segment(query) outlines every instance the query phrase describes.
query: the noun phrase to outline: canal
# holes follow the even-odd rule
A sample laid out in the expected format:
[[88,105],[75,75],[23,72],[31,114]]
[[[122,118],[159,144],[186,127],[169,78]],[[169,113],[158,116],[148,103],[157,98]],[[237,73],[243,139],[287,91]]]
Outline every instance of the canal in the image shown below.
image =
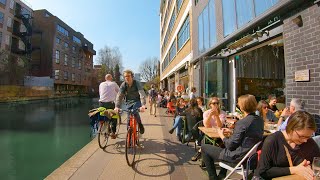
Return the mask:
[[63,163],[84,146],[91,140],[89,135],[90,131],[89,122],[87,114],[89,109],[97,107],[97,99],[83,98],[64,98],[66,99],[44,100],[4,104],[0,104],[0,179],[12,180],[19,179],[42,179],[44,178]]

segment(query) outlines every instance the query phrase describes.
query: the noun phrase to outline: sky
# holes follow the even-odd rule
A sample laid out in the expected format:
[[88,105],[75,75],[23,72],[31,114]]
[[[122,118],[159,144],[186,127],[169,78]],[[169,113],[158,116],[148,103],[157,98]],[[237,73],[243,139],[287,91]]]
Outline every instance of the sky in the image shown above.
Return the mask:
[[159,23],[160,19],[159,12],[159,7],[160,1],[158,0],[81,0],[22,0],[34,10],[42,9],[46,9],[51,13],[59,18],[76,31],[81,32],[85,38],[92,42],[97,53],[94,57],[94,64],[98,64],[96,60],[99,50],[106,46],[113,47],[118,47],[122,55],[122,61],[125,69],[129,68],[137,73],[140,63],[150,57],[156,57],[159,59],[160,50],[159,45]]

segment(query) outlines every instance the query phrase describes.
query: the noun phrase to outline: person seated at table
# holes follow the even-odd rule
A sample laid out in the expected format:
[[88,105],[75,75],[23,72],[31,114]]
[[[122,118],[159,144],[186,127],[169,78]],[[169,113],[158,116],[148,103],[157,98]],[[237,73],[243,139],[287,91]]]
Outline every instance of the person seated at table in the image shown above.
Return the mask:
[[188,133],[186,138],[186,142],[190,141],[191,137],[192,137],[196,140],[198,140],[199,136],[199,132],[198,128],[193,129],[193,128],[197,122],[201,121],[203,117],[203,113],[201,109],[198,106],[196,99],[191,99],[189,103],[189,106],[185,111],[181,113],[181,116],[186,116],[186,120],[187,130]]
[[279,132],[285,130],[289,120],[290,115],[297,111],[304,111],[305,103],[302,99],[298,98],[293,98],[290,102],[290,106],[285,108],[282,112],[279,119],[277,124]]
[[[203,113],[203,122],[204,126],[208,128],[217,127],[222,128],[224,125],[226,117],[226,113],[222,110],[220,108],[220,101],[218,97],[211,97],[208,104],[209,109]],[[195,155],[190,159],[193,161],[195,161],[199,159],[201,155],[201,149],[199,149]],[[204,136],[202,135],[204,134],[200,134],[198,139],[196,142],[197,145],[201,145],[201,143],[200,143]],[[199,96],[197,99],[198,100]]]
[[278,111],[278,109],[276,105],[277,101],[277,98],[274,96],[272,96],[269,101],[269,105],[268,103],[269,107],[268,108],[274,112]]
[[174,124],[172,128],[172,129],[169,130],[170,135],[171,134],[173,133],[175,129],[177,129],[176,132],[177,137],[180,142],[181,140],[181,135],[182,123],[182,119],[181,114],[186,108],[184,100],[181,98],[179,98],[176,105],[176,109],[175,113]]
[[217,174],[214,162],[217,161],[224,161],[232,163],[236,163],[240,161],[245,155],[255,144],[263,139],[263,135],[264,125],[263,119],[255,114],[257,103],[255,96],[249,94],[243,95],[238,98],[238,104],[241,110],[244,114],[244,118],[236,122],[234,130],[232,135],[228,138],[224,135],[228,130],[224,128],[218,129],[218,133],[223,142],[226,148],[222,148],[210,145],[205,144],[201,146],[202,152],[202,157],[205,164],[210,179],[220,179],[226,176],[227,169],[221,169],[218,177]]
[[203,113],[203,123],[205,127],[209,128],[213,127],[217,127],[222,128],[224,125],[226,119],[226,113],[222,110],[220,108],[220,101],[218,97],[212,97],[209,102],[208,105],[209,109]]
[[204,105],[204,101],[203,97],[200,96],[196,98],[196,99],[198,106],[202,111],[203,112],[207,111],[206,110],[206,106]]
[[284,131],[278,131],[268,136],[264,141],[257,169],[255,172],[255,176],[259,176],[265,179],[272,179],[272,178],[294,174],[301,176],[308,180],[313,179],[313,172],[310,165],[314,157],[320,156],[319,148],[315,142],[311,137],[317,128],[315,121],[312,115],[307,112],[303,111],[297,111],[290,116],[288,124]]
[[277,122],[278,120],[272,111],[268,109],[268,105],[266,101],[262,100],[258,103],[256,114],[257,114],[257,115],[262,117],[265,123],[272,122]]

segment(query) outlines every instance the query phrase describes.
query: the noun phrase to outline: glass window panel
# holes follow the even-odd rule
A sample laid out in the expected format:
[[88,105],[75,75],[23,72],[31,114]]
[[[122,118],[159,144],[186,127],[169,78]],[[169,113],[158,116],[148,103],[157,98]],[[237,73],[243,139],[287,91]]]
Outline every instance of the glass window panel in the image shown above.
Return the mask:
[[255,12],[256,16],[260,15],[261,14],[271,7],[277,3],[278,3],[279,0],[254,0],[255,8]]
[[204,51],[203,40],[203,17],[202,19],[203,13],[201,13],[198,18],[198,47],[199,53],[202,53]]
[[209,21],[208,6],[206,6],[203,11],[203,27],[204,25],[203,29],[204,37],[203,36],[204,42],[204,51],[208,49],[209,47]]
[[253,19],[253,5],[252,0],[236,0],[236,4],[237,20],[238,28],[242,26],[248,22]]
[[209,39],[210,37],[209,46],[212,47],[216,42],[216,20],[215,13],[214,0],[210,0],[209,3],[209,25],[210,23],[209,28]]
[[226,36],[230,34],[236,30],[236,24],[235,11],[235,7],[234,0],[224,0],[222,1],[223,15],[223,22],[224,32],[224,36]]

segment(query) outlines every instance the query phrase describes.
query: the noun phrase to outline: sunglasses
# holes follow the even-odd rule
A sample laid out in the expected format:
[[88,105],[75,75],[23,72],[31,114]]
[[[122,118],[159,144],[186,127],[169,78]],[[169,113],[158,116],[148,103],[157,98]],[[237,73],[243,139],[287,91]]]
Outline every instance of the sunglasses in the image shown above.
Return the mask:
[[266,105],[265,107],[261,107],[264,109],[268,109],[268,107]]
[[219,102],[211,102],[211,104],[215,105],[219,105]]

